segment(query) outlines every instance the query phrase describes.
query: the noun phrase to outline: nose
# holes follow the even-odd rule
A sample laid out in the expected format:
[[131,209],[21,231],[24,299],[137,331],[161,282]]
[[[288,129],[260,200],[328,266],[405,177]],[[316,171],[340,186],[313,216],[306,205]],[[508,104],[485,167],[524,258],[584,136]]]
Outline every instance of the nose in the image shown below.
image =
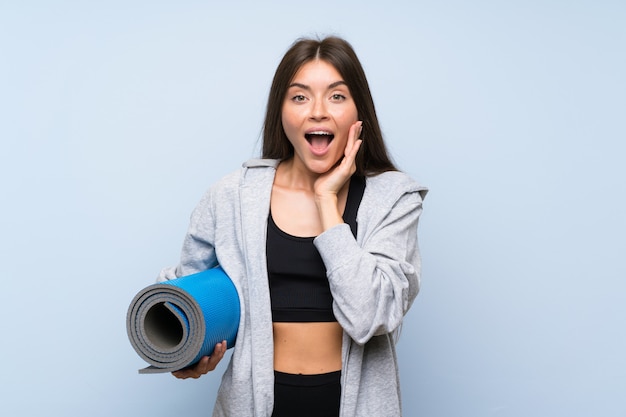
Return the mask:
[[328,112],[326,104],[323,99],[317,99],[312,102],[311,109],[310,118],[315,121],[324,120],[328,118]]

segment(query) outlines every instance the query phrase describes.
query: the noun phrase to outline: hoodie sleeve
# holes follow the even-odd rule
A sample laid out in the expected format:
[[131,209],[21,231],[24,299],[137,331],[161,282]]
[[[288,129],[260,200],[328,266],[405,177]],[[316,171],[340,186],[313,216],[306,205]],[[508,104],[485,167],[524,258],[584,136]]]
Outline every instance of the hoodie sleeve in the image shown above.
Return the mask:
[[[351,338],[360,344],[364,344],[374,336],[389,333],[397,329],[416,296],[419,289],[421,263],[418,246],[417,235],[418,220],[422,211],[422,199],[426,192],[424,188],[404,192],[390,202],[385,210],[372,210],[379,213],[363,219],[366,224],[359,223],[359,231],[361,244],[357,243],[347,224],[340,224],[326,231],[317,237],[314,242],[326,266],[331,289],[334,299],[334,313],[339,323]],[[388,196],[381,195],[379,201],[384,201]]]

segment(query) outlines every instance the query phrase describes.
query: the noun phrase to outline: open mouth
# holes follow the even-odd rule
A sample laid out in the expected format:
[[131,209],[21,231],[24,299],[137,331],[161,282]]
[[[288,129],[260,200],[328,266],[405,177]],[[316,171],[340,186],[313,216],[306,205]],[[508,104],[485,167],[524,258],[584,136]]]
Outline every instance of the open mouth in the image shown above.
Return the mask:
[[304,134],[306,139],[314,150],[322,150],[328,147],[334,138],[334,134],[324,131],[315,131]]

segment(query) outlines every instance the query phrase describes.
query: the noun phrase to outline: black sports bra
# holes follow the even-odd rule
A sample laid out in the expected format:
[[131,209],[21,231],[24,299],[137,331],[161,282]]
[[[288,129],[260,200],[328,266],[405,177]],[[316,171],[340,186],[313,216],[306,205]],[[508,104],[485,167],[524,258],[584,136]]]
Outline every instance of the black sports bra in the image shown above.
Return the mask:
[[[273,322],[329,322],[336,321],[332,308],[333,299],[326,274],[326,269],[320,256],[313,243],[314,237],[300,237],[291,235],[281,230],[275,223],[270,212],[268,222],[266,249],[268,274],[271,300],[272,316]],[[350,225],[352,233],[356,236],[357,227],[356,216],[365,187],[365,178],[353,176],[350,182],[349,190],[343,216],[344,221]]]

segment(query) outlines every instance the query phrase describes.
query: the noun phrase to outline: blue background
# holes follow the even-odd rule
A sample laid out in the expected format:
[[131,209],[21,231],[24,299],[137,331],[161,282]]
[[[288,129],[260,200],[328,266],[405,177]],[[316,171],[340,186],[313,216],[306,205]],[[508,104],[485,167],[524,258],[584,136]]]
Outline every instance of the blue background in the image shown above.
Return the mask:
[[1,185],[0,250],[2,270],[0,403],[6,416],[209,416],[224,362],[215,373],[198,380],[179,381],[168,375],[137,375],[144,364],[127,341],[124,315],[135,292],[152,282],[161,268],[176,263],[190,212],[208,186],[259,151],[263,112],[271,78],[284,51],[299,35],[338,34],[352,42],[366,69],[386,138],[400,168],[430,187],[419,232],[424,263],[422,292],[407,317],[398,347],[406,417],[560,416],[626,416],[626,312],[625,223],[626,5],[621,1],[375,1],[258,2],[160,1],[4,1],[0,2],[0,91]]

